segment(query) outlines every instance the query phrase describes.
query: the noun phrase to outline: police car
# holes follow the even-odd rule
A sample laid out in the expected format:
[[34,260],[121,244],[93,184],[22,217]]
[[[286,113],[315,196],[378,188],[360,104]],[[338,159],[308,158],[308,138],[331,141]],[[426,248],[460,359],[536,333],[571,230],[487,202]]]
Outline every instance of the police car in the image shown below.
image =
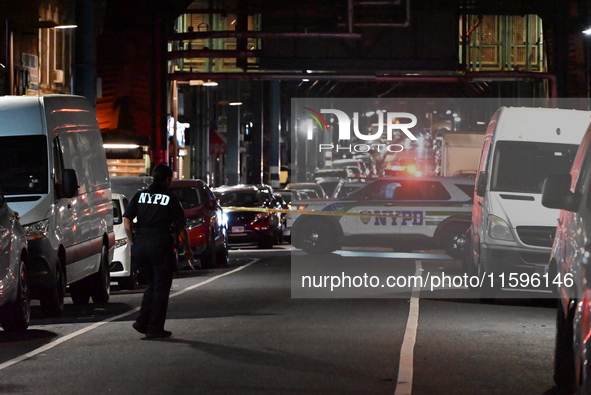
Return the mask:
[[287,218],[287,226],[292,228],[292,244],[310,254],[330,253],[344,246],[374,246],[391,247],[399,251],[409,251],[413,249],[443,248],[452,257],[461,259],[467,238],[466,233],[470,226],[474,181],[466,178],[438,177],[396,177],[378,179],[340,199],[320,199],[296,201],[292,202],[292,210],[299,210],[290,213]]

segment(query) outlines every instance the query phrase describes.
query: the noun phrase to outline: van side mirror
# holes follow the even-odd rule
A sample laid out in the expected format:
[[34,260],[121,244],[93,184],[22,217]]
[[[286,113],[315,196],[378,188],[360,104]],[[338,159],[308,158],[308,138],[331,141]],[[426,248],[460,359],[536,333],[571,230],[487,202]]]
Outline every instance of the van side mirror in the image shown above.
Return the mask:
[[483,197],[486,191],[487,176],[486,172],[480,172],[478,176],[478,180],[476,188],[476,195],[482,197]]
[[61,194],[62,197],[70,198],[75,197],[78,193],[78,189],[79,187],[76,172],[74,169],[64,169],[62,173],[62,177]]
[[562,174],[552,175],[545,179],[542,190],[542,205],[549,208],[562,209],[569,211],[577,211],[580,201],[580,194],[571,192],[570,190],[571,180],[571,175],[567,173]]

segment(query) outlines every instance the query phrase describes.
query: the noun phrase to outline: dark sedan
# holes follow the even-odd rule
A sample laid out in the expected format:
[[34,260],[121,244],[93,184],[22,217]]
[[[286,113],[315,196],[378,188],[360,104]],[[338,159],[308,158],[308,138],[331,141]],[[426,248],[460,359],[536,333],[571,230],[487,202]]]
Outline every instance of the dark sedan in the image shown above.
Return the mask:
[[[282,236],[280,213],[270,212],[264,210],[275,208],[273,196],[268,192],[253,185],[222,186],[213,190],[224,209],[227,221],[229,244],[233,246],[248,245],[256,245],[260,248],[271,248],[276,244],[280,243]],[[255,211],[258,207],[262,211]]]

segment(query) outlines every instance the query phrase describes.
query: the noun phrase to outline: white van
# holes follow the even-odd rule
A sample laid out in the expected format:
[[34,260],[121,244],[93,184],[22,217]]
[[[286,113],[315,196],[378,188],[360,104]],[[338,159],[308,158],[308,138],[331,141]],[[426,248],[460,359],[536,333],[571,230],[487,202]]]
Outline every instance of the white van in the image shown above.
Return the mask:
[[66,285],[69,285],[72,298],[75,304],[86,304],[91,297],[96,304],[108,302],[110,291],[109,266],[112,258],[114,242],[112,205],[109,179],[102,139],[93,107],[84,97],[64,95],[0,97],[0,186],[10,207],[19,214],[28,239],[30,257],[28,267],[32,298],[39,299],[44,313],[48,315],[58,315],[62,312]]
[[558,210],[543,207],[541,201],[542,186],[546,177],[552,174],[568,172],[572,164],[579,145],[591,119],[591,112],[561,109],[500,107],[492,117],[487,129],[478,168],[472,216],[472,259],[468,269],[474,274],[491,276],[495,280],[486,282],[487,286],[480,288],[481,297],[492,298],[503,280],[500,276],[512,273],[538,273],[543,274],[547,271],[553,239],[557,224]]

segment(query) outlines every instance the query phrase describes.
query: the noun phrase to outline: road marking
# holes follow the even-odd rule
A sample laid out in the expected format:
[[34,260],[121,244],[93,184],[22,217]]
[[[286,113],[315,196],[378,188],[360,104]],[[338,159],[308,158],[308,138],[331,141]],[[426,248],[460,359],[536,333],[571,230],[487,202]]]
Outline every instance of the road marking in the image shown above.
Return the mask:
[[[420,288],[413,287],[410,304],[408,319],[400,354],[399,368],[395,395],[410,395],[412,392],[414,350],[418,325],[419,311]],[[416,261],[416,267],[415,276],[421,276],[423,271],[421,261]]]
[[[103,325],[117,320],[139,311],[139,307],[136,308],[121,314],[90,325],[89,326],[72,333],[59,338],[43,346],[13,359],[0,364],[0,371],[8,367],[33,357],[53,348],[65,342],[99,327]],[[175,297],[212,282],[225,276],[235,273],[248,267],[258,261],[258,258],[248,263],[233,270],[220,274],[205,281],[191,286],[170,295],[169,299]]]

